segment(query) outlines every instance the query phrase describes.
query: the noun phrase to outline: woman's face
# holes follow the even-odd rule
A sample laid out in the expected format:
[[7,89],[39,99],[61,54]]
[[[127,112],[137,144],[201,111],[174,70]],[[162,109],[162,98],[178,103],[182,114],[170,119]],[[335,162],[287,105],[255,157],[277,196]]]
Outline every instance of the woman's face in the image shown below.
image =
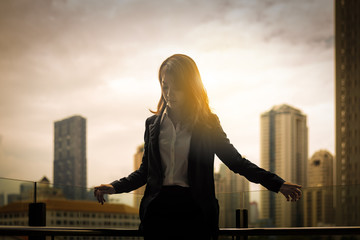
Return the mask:
[[182,110],[185,104],[185,94],[183,89],[182,89],[178,86],[177,85],[173,76],[165,74],[161,82],[162,95],[166,102],[168,107],[169,107],[173,110]]

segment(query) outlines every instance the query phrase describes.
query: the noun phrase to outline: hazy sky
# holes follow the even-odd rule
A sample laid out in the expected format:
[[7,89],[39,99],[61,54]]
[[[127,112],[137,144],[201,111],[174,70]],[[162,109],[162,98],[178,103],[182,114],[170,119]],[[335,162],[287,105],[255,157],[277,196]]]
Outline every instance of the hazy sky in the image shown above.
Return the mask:
[[106,183],[127,175],[133,170],[133,156],[138,145],[143,142],[145,119],[152,114],[147,109],[155,109],[160,95],[160,90],[157,78],[158,69],[163,60],[174,53],[188,54],[197,63],[210,99],[210,105],[219,118],[226,133],[239,152],[258,164],[260,163],[260,114],[271,109],[275,105],[286,103],[299,109],[307,116],[309,131],[309,156],[322,148],[334,153],[334,43],[333,0],[280,1],[276,0],[243,1],[237,0],[203,0],[197,1],[147,0],[0,0],[0,177],[38,181],[44,174],[53,182],[53,122],[76,114],[87,118],[87,144],[88,186]]

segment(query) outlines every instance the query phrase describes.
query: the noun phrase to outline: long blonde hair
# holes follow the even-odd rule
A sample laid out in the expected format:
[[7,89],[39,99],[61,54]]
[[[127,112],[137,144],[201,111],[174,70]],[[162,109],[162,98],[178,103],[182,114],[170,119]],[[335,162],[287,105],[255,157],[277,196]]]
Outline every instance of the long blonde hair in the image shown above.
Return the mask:
[[[202,82],[200,74],[196,64],[193,59],[186,55],[180,54],[175,54],[166,59],[160,66],[158,78],[159,78],[160,86],[165,75],[169,74],[173,76],[175,80],[177,85],[181,86],[184,91],[186,98],[185,109],[185,113],[188,117],[187,120],[189,124],[193,125],[199,122],[202,122],[206,124],[209,117],[211,113],[211,110],[209,106],[209,102],[206,90]],[[162,95],[161,96],[157,106],[157,111],[151,111],[151,112],[159,115],[163,111],[166,106],[166,102]]]

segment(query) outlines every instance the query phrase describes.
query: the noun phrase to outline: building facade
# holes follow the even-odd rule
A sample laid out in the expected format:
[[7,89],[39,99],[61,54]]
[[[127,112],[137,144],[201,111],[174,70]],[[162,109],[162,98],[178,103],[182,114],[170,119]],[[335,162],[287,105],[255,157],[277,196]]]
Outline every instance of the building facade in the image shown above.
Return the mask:
[[[138,209],[122,204],[107,204],[102,205],[96,202],[90,201],[79,201],[60,199],[49,199],[41,201],[46,204],[46,226],[51,227],[72,227],[97,228],[114,228],[137,229],[140,223],[140,220],[138,214]],[[28,226],[29,222],[28,208],[30,202],[15,202],[0,208],[0,225],[11,226]],[[79,237],[63,237],[59,236],[55,239],[79,239]],[[109,237],[91,237],[91,239],[98,240],[109,239]],[[113,237],[110,239],[129,239],[131,238],[117,237]],[[133,237],[130,239],[140,239],[139,237]],[[89,239],[87,238],[80,238],[81,239]]]
[[[307,182],[306,174],[307,170],[308,146],[308,138],[307,117],[299,110],[285,104],[277,106],[274,106],[270,111],[266,112],[261,115],[261,145],[261,167],[277,174],[287,181],[306,186]],[[291,205],[286,202],[279,200],[277,195],[268,191],[262,191],[260,197],[261,219],[269,219],[270,225],[280,227],[301,226],[303,222],[301,211],[303,207],[301,202]]]
[[237,209],[248,209],[249,203],[249,181],[244,177],[231,171],[223,162],[220,166],[219,172],[215,175],[216,183],[216,195],[219,202],[220,211],[219,222],[220,227],[236,227],[236,221],[235,214]]
[[342,225],[360,225],[360,208],[358,203],[360,200],[360,103],[360,12],[360,1],[354,0],[335,0],[335,63],[336,121],[336,184],[338,185],[336,206],[337,210],[337,224]]
[[56,121],[54,124],[54,169],[54,185],[58,188],[63,189],[63,192],[66,198],[75,200],[76,199],[86,199],[87,175],[86,141],[86,119],[80,116],[73,116],[64,120]]

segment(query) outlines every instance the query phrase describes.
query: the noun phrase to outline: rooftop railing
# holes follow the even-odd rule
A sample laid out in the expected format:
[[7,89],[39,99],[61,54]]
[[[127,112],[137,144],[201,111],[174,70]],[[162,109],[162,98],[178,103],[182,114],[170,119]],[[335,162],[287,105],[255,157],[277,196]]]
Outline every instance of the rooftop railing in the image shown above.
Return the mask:
[[[55,186],[48,182],[34,182],[0,178],[0,236],[49,236],[53,238],[63,236],[76,236],[75,240],[81,237],[87,237],[111,236],[111,240],[117,236],[130,237],[131,239],[141,236],[137,229],[139,221],[137,212],[142,195],[138,193],[129,193],[109,196],[104,206],[96,203],[92,189],[69,186]],[[255,240],[257,236],[279,236],[290,235],[292,240],[299,236],[326,235],[346,236],[350,239],[359,239],[360,213],[360,185],[351,186],[327,186],[307,188],[302,189],[303,195],[302,199],[296,203],[287,202],[281,194],[272,193],[266,190],[231,192],[221,192],[217,193],[220,209],[220,239],[230,239],[253,235]],[[29,205],[35,203],[39,204],[47,203],[43,210],[43,218],[32,223],[30,214]],[[238,209],[245,210],[246,215],[236,213]],[[79,206],[80,209],[65,207],[65,205]],[[116,213],[112,213],[112,209],[116,209]]]
[[[47,237],[51,237],[51,239],[55,239],[55,237],[67,236],[86,237],[135,237],[141,238],[141,233],[136,229],[101,229],[75,228],[53,227],[30,227],[8,226],[0,226],[0,236],[25,236],[41,238]],[[281,228],[221,228],[219,232],[219,239],[230,237],[233,239],[236,237],[255,236],[310,236],[314,237],[319,236],[332,236],[336,235],[347,236],[351,236],[360,235],[360,226],[355,227],[303,227]]]

